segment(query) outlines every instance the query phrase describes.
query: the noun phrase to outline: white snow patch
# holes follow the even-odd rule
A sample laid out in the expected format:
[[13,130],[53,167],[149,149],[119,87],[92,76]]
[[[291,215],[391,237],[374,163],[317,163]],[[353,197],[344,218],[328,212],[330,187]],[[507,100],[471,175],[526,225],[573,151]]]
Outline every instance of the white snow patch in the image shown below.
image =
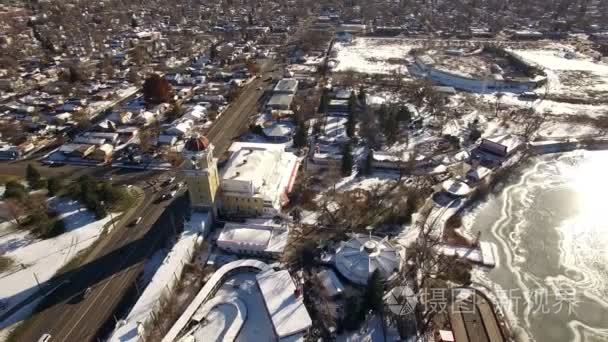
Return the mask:
[[66,232],[56,237],[44,240],[37,240],[30,237],[27,233],[17,232],[6,235],[0,241],[0,246],[6,251],[5,255],[14,260],[16,267],[4,273],[0,279],[0,300],[7,304],[7,309],[17,304],[36,292],[37,288],[36,278],[40,283],[44,283],[53,277],[57,271],[81,251],[87,248],[98,238],[104,227],[110,220],[110,215],[101,220],[96,220],[94,214],[88,211],[77,202],[58,198],[49,199],[49,205],[57,211],[65,224]]
[[337,71],[344,71],[352,69],[358,72],[372,74],[388,74],[398,69],[403,75],[408,75],[407,69],[403,61],[407,56],[411,49],[415,47],[412,43],[401,39],[357,37],[350,43],[336,43],[333,48],[337,53],[337,58],[338,64],[334,70]]

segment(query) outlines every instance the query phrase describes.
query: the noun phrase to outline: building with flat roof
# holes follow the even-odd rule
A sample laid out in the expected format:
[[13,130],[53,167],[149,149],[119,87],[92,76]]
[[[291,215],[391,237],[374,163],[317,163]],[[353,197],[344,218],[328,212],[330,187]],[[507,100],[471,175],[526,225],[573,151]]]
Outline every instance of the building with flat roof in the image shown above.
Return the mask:
[[259,143],[243,143],[239,142],[232,145],[230,149],[232,153],[221,172],[221,202],[220,209],[222,213],[230,215],[248,216],[271,215],[277,214],[282,206],[288,202],[287,195],[293,186],[300,162],[294,154],[286,152],[283,145]]
[[299,83],[297,79],[293,78],[286,78],[279,80],[275,87],[274,88],[274,93],[277,94],[294,94],[297,92],[298,84]]
[[522,148],[525,144],[525,140],[520,136],[512,134],[504,134],[490,137],[483,138],[479,146],[479,150],[490,153],[494,154],[501,157],[506,157],[512,154],[516,151]]
[[271,220],[251,219],[244,223],[227,222],[221,231],[216,243],[218,247],[228,252],[239,254],[273,258],[277,258],[281,256],[287,244],[289,229],[287,225],[276,224]]
[[279,341],[292,341],[302,337],[312,325],[312,321],[304,304],[301,290],[297,289],[295,284],[287,270],[274,271],[272,268],[257,275],[257,281],[265,303],[266,309],[271,318],[275,333]]
[[272,109],[286,110],[290,109],[292,103],[294,98],[294,94],[289,94],[277,93],[279,94],[274,94],[266,104],[267,108]]

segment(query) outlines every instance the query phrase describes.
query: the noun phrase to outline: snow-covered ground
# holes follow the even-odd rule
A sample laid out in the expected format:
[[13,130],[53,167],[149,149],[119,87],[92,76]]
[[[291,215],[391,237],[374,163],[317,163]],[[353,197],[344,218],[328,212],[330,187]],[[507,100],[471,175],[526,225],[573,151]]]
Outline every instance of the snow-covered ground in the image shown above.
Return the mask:
[[594,61],[591,57],[578,53],[571,47],[565,45],[557,44],[547,49],[521,50],[512,51],[526,61],[537,65],[544,69],[548,76],[549,90],[550,94],[563,94],[568,96],[587,97],[593,97],[593,92],[597,92],[604,93],[608,92],[608,65],[604,63]]
[[[532,108],[538,113],[545,113],[553,115],[570,115],[585,116],[595,118],[608,115],[608,104],[599,104],[595,105],[589,104],[581,104],[562,102],[544,99],[539,99],[532,101],[519,99],[516,94],[504,94],[499,100],[501,106],[515,106],[521,108]],[[492,104],[496,104],[496,96],[492,94],[486,94],[484,95],[478,95],[480,99]],[[542,89],[537,92],[542,96],[543,92]],[[606,77],[608,83],[608,74]]]
[[210,228],[209,214],[194,213],[189,221],[185,226],[184,231],[160,265],[153,260],[147,264],[147,273],[152,273],[154,266],[159,266],[142,294],[125,319],[116,328],[108,341],[139,341],[138,328],[138,322],[143,323],[151,319],[153,313],[158,313],[159,307],[159,300],[164,293],[178,280],[185,265],[192,259],[199,236],[204,231]]
[[391,38],[379,38],[357,37],[350,43],[336,43],[333,48],[337,53],[337,58],[338,64],[333,71],[344,71],[352,69],[357,72],[372,74],[389,74],[397,70],[406,76],[408,73],[404,61],[411,49],[416,47],[412,43],[401,39]]
[[[110,215],[101,220],[96,220],[94,214],[82,207],[78,202],[64,199],[54,198],[49,201],[49,205],[57,211],[65,224],[66,232],[56,237],[44,240],[39,240],[29,236],[26,232],[18,231],[5,234],[0,238],[0,253],[12,259],[16,265],[13,269],[0,274],[0,299],[6,306],[7,310],[24,300],[37,291],[37,281],[43,283],[51,279],[56,272],[80,252],[90,246],[99,236],[106,224],[110,222]],[[22,312],[26,317],[28,312]]]

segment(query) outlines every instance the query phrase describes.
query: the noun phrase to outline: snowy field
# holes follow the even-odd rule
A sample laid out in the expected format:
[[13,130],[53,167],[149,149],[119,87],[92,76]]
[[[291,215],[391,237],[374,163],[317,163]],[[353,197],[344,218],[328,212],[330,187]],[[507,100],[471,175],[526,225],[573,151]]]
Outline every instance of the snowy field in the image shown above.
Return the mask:
[[[3,231],[0,240],[0,253],[12,259],[16,264],[12,269],[0,274],[0,299],[7,310],[35,293],[37,289],[36,277],[40,283],[44,283],[53,277],[57,271],[81,251],[90,246],[99,236],[106,224],[110,222],[110,215],[101,220],[96,220],[94,215],[75,201],[55,198],[49,200],[49,205],[60,213],[61,217],[65,224],[66,232],[60,236],[44,240],[35,239],[25,232],[17,231],[13,232]],[[0,325],[1,330],[7,327],[8,320]],[[27,315],[27,311],[20,314]]]
[[354,39],[351,43],[335,43],[334,50],[337,54],[336,59],[338,63],[334,71],[340,71],[353,70],[357,72],[372,74],[389,74],[399,69],[403,74],[408,75],[404,62],[411,49],[415,47],[412,43],[401,39],[389,38],[375,38],[359,37]]
[[608,65],[604,63],[594,61],[591,57],[575,52],[571,47],[559,44],[547,49],[537,50],[514,50],[513,52],[526,61],[539,66],[547,72],[548,82],[548,90],[551,95],[564,95],[569,97],[590,98],[608,94]]

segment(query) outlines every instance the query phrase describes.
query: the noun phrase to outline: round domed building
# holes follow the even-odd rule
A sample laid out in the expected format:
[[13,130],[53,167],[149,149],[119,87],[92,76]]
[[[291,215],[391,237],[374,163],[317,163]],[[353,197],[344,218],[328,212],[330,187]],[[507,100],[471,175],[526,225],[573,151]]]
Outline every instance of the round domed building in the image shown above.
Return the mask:
[[399,250],[390,244],[387,238],[382,238],[370,235],[358,234],[354,234],[350,240],[342,242],[335,255],[335,265],[338,271],[346,278],[352,282],[359,285],[366,285],[370,276],[377,270],[383,280],[387,280],[397,273],[401,269],[402,263],[402,256]]

